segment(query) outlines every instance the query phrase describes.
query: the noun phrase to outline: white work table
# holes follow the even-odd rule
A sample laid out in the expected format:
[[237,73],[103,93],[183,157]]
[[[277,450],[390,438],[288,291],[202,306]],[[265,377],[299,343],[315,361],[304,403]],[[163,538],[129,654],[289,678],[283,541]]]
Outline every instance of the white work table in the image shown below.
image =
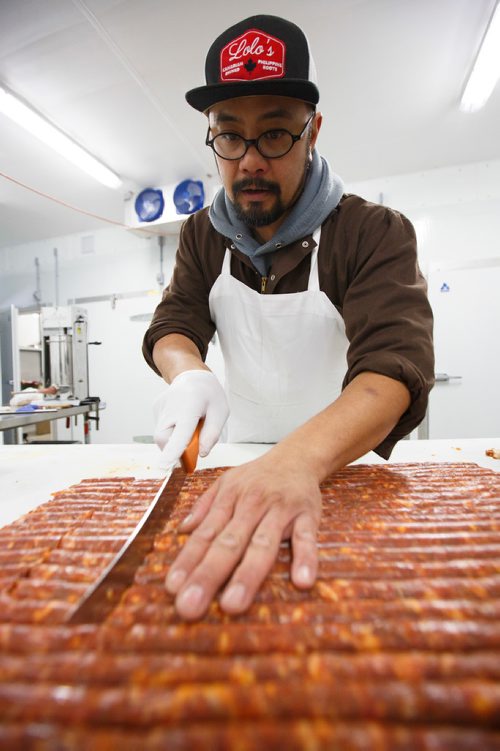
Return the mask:
[[[166,475],[162,466],[160,453],[155,445],[148,444],[32,445],[0,446],[0,526],[7,524],[44,502],[49,500],[52,492],[63,489],[86,478],[131,476],[139,478],[160,478]],[[395,448],[388,464],[402,462],[472,462],[500,472],[500,461],[486,456],[485,451],[490,448],[500,449],[500,438],[481,439],[409,440],[400,441]],[[198,468],[238,465],[265,453],[271,446],[258,444],[218,444],[209,456],[198,461]],[[355,463],[387,463],[371,451]]]

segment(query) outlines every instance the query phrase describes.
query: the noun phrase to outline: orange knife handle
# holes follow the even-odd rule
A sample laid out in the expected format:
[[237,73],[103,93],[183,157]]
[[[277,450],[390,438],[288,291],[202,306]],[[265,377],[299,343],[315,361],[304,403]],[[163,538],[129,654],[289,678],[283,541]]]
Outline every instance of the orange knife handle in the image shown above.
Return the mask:
[[196,427],[192,437],[188,445],[182,454],[180,459],[181,465],[185,472],[189,474],[193,473],[195,471],[199,452],[199,435],[204,422],[201,418]]

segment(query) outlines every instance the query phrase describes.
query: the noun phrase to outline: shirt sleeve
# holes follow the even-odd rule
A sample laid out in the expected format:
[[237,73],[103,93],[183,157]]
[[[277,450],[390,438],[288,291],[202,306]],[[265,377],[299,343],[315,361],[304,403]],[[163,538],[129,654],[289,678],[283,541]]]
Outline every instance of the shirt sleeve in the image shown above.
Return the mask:
[[375,208],[360,226],[356,253],[352,257],[351,280],[343,300],[343,315],[350,344],[347,355],[348,367],[344,387],[360,373],[368,371],[382,374],[404,383],[411,394],[411,404],[391,433],[375,450],[384,458],[388,458],[396,442],[411,432],[424,418],[428,402],[428,395],[434,382],[433,327],[432,311],[427,296],[427,286],[418,266],[415,231],[409,220],[397,212],[381,206]]
[[192,340],[198,348],[203,359],[206,358],[209,343],[215,333],[215,325],[211,319],[208,299],[212,283],[208,277],[206,267],[196,249],[207,246],[202,238],[197,238],[196,226],[192,216],[182,226],[172,279],[163,294],[162,299],[156,309],[151,323],[145,335],[142,348],[144,357],[153,370],[159,374],[152,357],[153,348],[159,339],[171,333],[181,334]]

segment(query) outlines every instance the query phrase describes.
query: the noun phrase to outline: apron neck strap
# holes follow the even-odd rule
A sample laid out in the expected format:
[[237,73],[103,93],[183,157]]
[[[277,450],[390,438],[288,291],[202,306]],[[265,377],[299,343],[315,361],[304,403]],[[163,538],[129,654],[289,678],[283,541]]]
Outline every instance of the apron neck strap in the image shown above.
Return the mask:
[[226,249],[221,270],[221,275],[226,275],[230,276],[231,260],[231,253],[230,249],[226,247]]
[[320,291],[319,281],[318,262],[317,260],[319,248],[321,232],[321,226],[314,231],[313,235],[313,239],[316,245],[311,254],[310,271],[308,283],[308,291]]

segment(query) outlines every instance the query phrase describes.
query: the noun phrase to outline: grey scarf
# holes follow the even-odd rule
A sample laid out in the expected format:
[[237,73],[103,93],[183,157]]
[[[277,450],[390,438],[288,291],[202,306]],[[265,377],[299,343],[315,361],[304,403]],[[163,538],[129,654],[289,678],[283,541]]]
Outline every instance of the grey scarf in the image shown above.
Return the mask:
[[328,162],[314,150],[312,154],[312,161],[302,193],[273,238],[261,245],[252,234],[251,229],[237,217],[233,206],[222,187],[216,195],[209,210],[209,218],[215,229],[224,236],[231,239],[237,248],[251,258],[255,266],[262,275],[266,275],[271,263],[270,254],[278,247],[283,247],[300,238],[312,234],[338,204],[343,193],[343,181],[331,171]]

